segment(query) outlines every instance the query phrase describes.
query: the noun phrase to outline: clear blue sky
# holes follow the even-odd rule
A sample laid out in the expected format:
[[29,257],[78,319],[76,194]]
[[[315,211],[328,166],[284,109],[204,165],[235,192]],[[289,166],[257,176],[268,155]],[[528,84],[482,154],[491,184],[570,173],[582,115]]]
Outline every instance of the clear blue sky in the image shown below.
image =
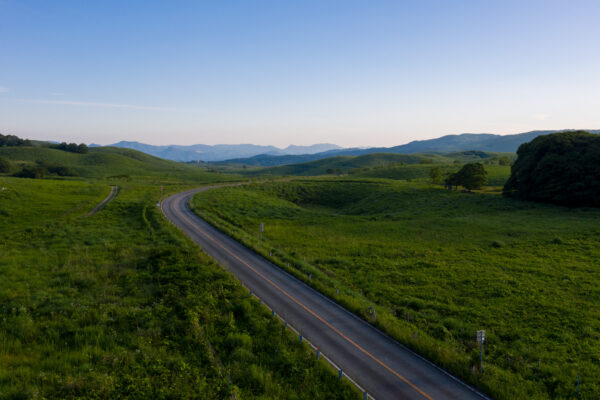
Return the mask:
[[149,1],[57,1],[0,0],[0,132],[34,138],[106,144],[120,140],[137,140],[152,144],[247,143],[283,145],[331,142],[346,146],[390,146],[452,133],[481,132],[508,134],[537,129],[600,128],[600,1],[349,1]]

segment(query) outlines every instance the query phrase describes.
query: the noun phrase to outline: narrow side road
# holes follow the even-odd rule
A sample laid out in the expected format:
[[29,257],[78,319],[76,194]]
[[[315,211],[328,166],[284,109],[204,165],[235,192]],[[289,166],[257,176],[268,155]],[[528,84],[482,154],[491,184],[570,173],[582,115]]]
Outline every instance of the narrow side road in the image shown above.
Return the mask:
[[116,197],[119,191],[119,187],[117,186],[112,186],[109,195],[101,202],[88,213],[87,212],[86,217],[88,217],[95,214],[103,209],[106,205],[107,204]]
[[215,187],[205,187],[173,195],[162,202],[161,208],[166,217],[198,244],[212,257],[231,272],[280,316],[299,331],[377,400],[398,399],[440,400],[447,399],[490,399],[406,348],[334,302],[204,221],[189,209],[188,202],[194,194]]

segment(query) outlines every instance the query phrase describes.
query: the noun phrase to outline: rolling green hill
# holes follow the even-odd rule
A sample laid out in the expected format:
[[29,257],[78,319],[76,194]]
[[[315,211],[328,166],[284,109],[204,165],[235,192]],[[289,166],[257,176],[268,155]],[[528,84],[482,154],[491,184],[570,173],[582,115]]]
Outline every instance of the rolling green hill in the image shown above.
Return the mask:
[[458,171],[460,164],[467,162],[484,162],[488,175],[488,184],[494,186],[502,186],[510,174],[510,166],[498,166],[498,159],[502,157],[508,157],[513,160],[516,155],[508,153],[494,153],[474,151],[464,151],[462,152],[447,153],[399,154],[376,153],[359,156],[340,156],[303,163],[258,169],[234,170],[250,176],[263,175],[275,175],[282,176],[289,175],[298,176],[337,175],[348,174],[358,178],[381,178],[401,180],[428,179],[431,168],[440,167],[445,175]]
[[339,170],[343,173],[348,173],[351,169],[371,167],[381,167],[404,164],[433,163],[451,162],[451,160],[437,154],[417,155],[393,154],[380,153],[376,154],[369,154],[361,156],[338,156],[310,162],[272,167],[256,170],[252,170],[247,174],[258,175],[294,175],[305,176],[324,175],[330,173],[328,170]]
[[[160,177],[164,178],[175,177],[179,179],[194,180],[205,178],[208,174],[215,175],[206,168],[193,165],[175,162],[158,158],[135,150],[110,147],[90,148],[88,153],[84,154],[73,153],[45,147],[34,146],[32,147],[0,147],[0,157],[7,159],[12,163],[12,172],[16,172],[24,166],[36,165],[41,162],[47,164],[69,167],[81,177],[96,178],[123,177],[152,178]],[[223,180],[229,180],[233,178],[231,175],[219,174]]]

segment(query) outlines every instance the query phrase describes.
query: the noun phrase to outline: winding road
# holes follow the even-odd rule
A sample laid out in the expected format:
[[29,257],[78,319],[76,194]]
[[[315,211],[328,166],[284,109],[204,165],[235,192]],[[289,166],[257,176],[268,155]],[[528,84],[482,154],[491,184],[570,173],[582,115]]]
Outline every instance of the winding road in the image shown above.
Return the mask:
[[166,198],[161,204],[161,208],[166,217],[199,245],[214,259],[229,270],[283,319],[298,330],[332,361],[343,369],[344,373],[358,383],[372,397],[378,400],[395,399],[443,400],[448,399],[490,399],[400,344],[331,300],[201,219],[189,209],[188,202],[195,193],[215,188],[210,186],[180,193]]

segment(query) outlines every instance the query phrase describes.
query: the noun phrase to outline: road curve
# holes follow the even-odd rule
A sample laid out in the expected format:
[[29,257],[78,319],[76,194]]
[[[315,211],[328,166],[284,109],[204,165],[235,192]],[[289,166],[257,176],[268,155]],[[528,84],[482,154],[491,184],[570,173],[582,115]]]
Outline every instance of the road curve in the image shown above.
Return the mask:
[[161,204],[161,208],[166,217],[185,233],[219,263],[227,268],[254,293],[286,321],[297,329],[373,397],[378,400],[397,399],[441,400],[450,399],[490,399],[411,351],[334,302],[204,221],[192,212],[187,203],[195,193],[214,188],[210,186],[184,192],[168,197]]

